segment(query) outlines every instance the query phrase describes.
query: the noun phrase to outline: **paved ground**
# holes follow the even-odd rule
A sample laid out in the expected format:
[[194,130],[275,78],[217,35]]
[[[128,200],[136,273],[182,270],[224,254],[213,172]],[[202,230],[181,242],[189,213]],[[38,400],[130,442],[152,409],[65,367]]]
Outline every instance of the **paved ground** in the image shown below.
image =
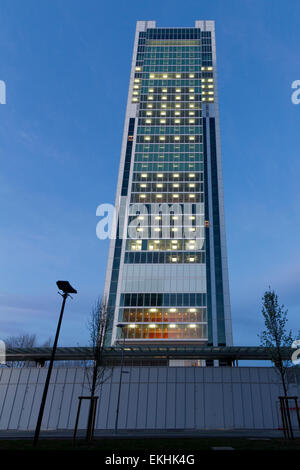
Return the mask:
[[[276,438],[283,438],[283,431],[271,429],[270,430],[252,429],[247,430],[243,429],[221,430],[164,430],[140,430],[119,430],[116,434],[114,430],[95,430],[95,438],[118,438],[116,439],[125,438],[156,438],[160,437],[169,438],[189,437],[208,438],[212,437],[229,438],[242,438],[254,440],[260,440]],[[8,431],[0,431],[0,440],[6,440],[10,439],[14,440],[33,439],[34,431],[22,431],[10,430]],[[73,436],[73,430],[49,430],[47,431],[42,431],[40,435],[42,439],[71,439]],[[86,432],[81,429],[78,433],[78,437],[84,437]],[[300,431],[295,430],[294,433],[295,438],[300,438]]]

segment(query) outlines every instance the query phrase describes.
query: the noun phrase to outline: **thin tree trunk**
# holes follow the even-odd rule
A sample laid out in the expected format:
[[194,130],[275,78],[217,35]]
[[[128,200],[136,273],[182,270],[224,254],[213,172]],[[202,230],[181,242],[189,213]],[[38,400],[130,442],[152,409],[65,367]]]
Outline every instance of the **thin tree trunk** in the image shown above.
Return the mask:
[[93,418],[95,413],[94,406],[95,406],[94,402],[97,379],[99,364],[99,352],[100,354],[99,348],[96,348],[96,351],[93,368],[93,375],[91,389],[91,396],[89,410],[87,429],[86,438],[87,441],[90,442],[94,433],[94,420]]

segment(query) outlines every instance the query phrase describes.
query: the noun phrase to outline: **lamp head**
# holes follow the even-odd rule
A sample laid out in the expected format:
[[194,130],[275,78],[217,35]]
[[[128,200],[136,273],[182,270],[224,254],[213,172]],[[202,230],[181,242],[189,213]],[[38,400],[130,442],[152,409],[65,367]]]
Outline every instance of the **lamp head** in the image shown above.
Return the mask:
[[59,290],[60,290],[65,294],[77,294],[77,290],[76,290],[72,287],[68,281],[57,281],[56,283]]

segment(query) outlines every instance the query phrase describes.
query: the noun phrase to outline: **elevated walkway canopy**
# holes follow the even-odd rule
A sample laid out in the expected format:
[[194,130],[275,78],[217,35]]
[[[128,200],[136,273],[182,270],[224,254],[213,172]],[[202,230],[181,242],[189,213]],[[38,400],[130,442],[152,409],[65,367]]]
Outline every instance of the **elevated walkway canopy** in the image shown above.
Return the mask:
[[[214,360],[221,360],[231,362],[242,360],[270,360],[270,353],[266,348],[255,346],[208,347],[201,345],[178,346],[174,345],[128,345],[126,344],[123,351],[123,347],[119,346],[104,348],[102,354],[103,360],[108,361],[121,360],[122,352],[125,359],[148,360],[187,360],[191,359]],[[50,359],[52,348],[48,347],[36,347],[32,348],[7,348],[6,353],[6,362],[25,361],[30,361],[43,364]],[[59,347],[56,352],[55,361],[84,361],[93,359],[93,349],[89,347]],[[290,348],[282,348],[282,358],[289,361],[294,350]]]

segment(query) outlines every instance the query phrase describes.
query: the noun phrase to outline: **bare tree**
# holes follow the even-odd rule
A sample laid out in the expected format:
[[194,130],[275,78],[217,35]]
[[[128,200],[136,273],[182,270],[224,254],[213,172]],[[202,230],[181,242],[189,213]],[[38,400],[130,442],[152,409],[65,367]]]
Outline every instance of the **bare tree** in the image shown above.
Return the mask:
[[[50,347],[52,342],[51,337],[43,343],[38,345],[37,339],[37,335],[35,334],[24,333],[17,336],[13,336],[7,337],[4,341],[7,348],[22,348],[45,347]],[[11,367],[16,367],[21,368],[31,366],[36,364],[29,361],[10,361],[6,363],[6,366]]]
[[25,333],[27,334],[21,334],[18,336],[11,336],[5,339],[5,344],[6,342],[7,347],[20,348],[26,348],[35,347],[36,345],[37,339],[36,334],[31,334]]
[[280,376],[285,398],[288,394],[287,370],[291,365],[291,361],[285,359],[283,354],[284,348],[291,348],[293,339],[291,330],[287,330],[287,314],[288,310],[285,310],[284,305],[279,305],[278,298],[274,291],[269,286],[269,290],[266,291],[262,299],[263,303],[262,312],[264,319],[265,328],[259,336],[261,341],[261,345],[268,351],[269,356]]
[[101,385],[107,381],[111,375],[112,369],[106,366],[103,361],[103,353],[105,336],[108,332],[108,309],[105,299],[98,299],[92,309],[88,323],[88,327],[90,339],[90,345],[92,349],[92,360],[86,364],[85,369],[90,391],[90,402],[87,432],[87,439],[88,441],[92,440],[94,432],[96,410],[97,406],[97,399],[96,394],[101,387]]

